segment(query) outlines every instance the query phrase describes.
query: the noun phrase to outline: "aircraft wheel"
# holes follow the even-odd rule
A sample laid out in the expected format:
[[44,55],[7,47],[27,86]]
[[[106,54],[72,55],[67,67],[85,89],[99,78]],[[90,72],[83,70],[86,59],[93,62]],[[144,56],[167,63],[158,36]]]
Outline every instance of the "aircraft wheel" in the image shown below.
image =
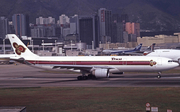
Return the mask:
[[91,74],[89,74],[88,77],[90,79],[92,79],[93,75]]
[[88,76],[84,76],[83,79],[86,80],[88,79]]
[[158,75],[157,78],[160,79],[161,77],[161,75]]
[[77,79],[78,80],[82,80],[83,79],[82,76],[78,76]]
[[77,79],[80,80],[87,80],[89,78],[86,76],[78,76]]
[[161,72],[158,72],[158,74],[157,78],[160,79],[161,77]]

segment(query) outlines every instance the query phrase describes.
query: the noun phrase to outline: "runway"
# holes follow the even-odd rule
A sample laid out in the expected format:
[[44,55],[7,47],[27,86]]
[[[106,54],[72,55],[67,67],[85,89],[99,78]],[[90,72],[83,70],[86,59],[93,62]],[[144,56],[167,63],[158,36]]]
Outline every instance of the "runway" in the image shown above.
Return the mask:
[[51,72],[44,70],[31,67],[26,65],[20,64],[16,65],[12,64],[13,65],[0,65],[0,88],[12,88],[17,87],[15,88],[22,87],[180,87],[180,67],[177,68],[173,70],[163,73],[162,72],[162,77],[161,79],[157,79],[157,73],[127,73],[119,75],[110,75],[110,78],[106,78],[93,80],[80,80],[82,81],[77,80],[77,76],[81,75],[82,74],[74,73],[68,73],[63,70],[60,72],[54,71],[56,72]]

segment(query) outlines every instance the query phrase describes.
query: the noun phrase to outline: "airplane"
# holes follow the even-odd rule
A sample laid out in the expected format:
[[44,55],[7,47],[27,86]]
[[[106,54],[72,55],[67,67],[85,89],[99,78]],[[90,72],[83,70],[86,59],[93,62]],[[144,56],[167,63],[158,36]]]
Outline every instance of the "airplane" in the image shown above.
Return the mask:
[[135,49],[127,50],[103,50],[103,53],[108,54],[131,54],[137,52],[139,52],[142,46],[142,44],[139,44],[139,45],[134,48]]
[[[14,34],[8,34],[7,37],[8,37],[16,55],[17,56],[11,57],[10,58],[10,59],[26,64],[32,66],[45,69],[62,69],[64,68],[83,73],[82,74],[82,75],[77,77],[78,80],[83,80],[94,77],[97,78],[108,78],[110,73],[135,72],[158,72],[158,78],[162,77],[161,76],[161,72],[167,70],[172,69],[178,66],[179,66],[179,64],[175,62],[172,61],[172,59],[161,57],[157,57],[137,56],[83,56],[85,57],[77,56],[39,56],[31,52],[21,40]],[[90,74],[87,77],[86,74]]]
[[160,57],[164,57],[172,59],[174,61],[179,63],[180,65],[180,50],[176,49],[159,49],[155,50],[152,52],[146,55],[146,56],[150,56],[153,57],[151,56]]

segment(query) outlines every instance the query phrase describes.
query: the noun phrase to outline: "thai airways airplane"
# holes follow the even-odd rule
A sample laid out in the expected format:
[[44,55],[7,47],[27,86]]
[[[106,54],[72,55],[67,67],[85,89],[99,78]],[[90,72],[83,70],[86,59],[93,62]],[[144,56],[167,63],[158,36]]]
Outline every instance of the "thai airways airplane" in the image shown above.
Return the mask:
[[130,54],[140,51],[140,50],[142,46],[142,44],[139,44],[139,45],[134,48],[135,49],[127,50],[103,50],[103,53],[108,54]]
[[[112,73],[133,72],[159,72],[175,68],[175,67],[179,66],[179,64],[175,62],[172,61],[172,59],[159,57],[136,56],[82,56],[67,56],[39,56],[31,52],[17,36],[13,34],[9,34],[7,35],[10,41],[16,55],[15,57],[11,57],[11,59],[33,66],[44,68],[57,69],[65,68],[73,70],[77,70],[81,72],[83,76],[78,76],[77,78],[78,80],[87,79],[91,77],[102,78],[110,77],[109,76],[109,74]],[[87,77],[86,74],[90,74]],[[160,73],[159,76],[160,78]]]

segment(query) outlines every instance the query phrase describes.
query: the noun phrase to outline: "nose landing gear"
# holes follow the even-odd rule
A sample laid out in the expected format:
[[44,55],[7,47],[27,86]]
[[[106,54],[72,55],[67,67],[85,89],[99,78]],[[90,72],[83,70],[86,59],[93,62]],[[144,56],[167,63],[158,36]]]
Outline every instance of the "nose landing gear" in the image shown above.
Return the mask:
[[158,74],[157,78],[160,79],[161,77],[161,72],[158,72]]

